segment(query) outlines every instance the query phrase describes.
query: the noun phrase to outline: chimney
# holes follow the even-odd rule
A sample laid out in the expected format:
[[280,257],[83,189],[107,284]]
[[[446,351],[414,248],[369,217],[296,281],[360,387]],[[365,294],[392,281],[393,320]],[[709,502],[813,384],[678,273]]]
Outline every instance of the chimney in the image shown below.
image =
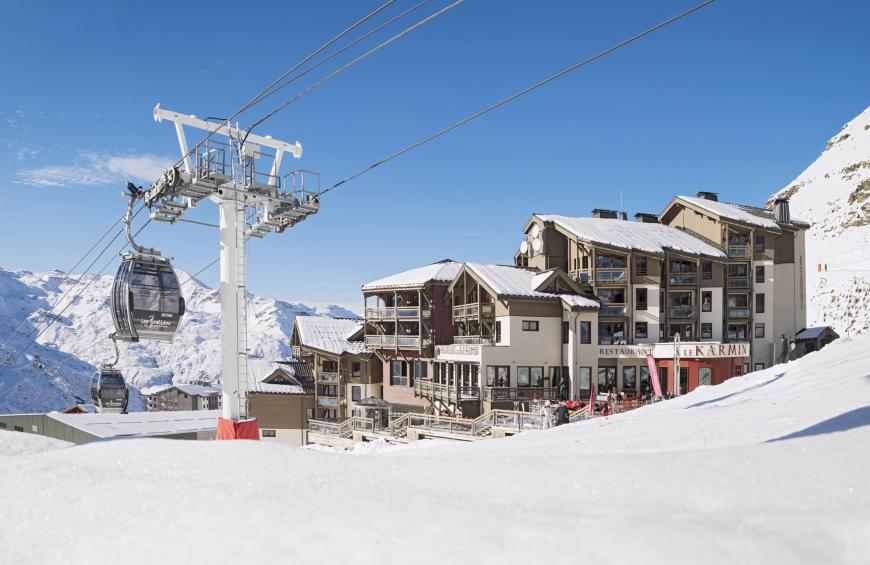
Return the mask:
[[778,198],[775,200],[774,207],[775,221],[780,224],[790,224],[790,215],[789,202],[788,198]]
[[617,212],[613,210],[609,210],[596,208],[592,210],[592,216],[596,218],[609,219],[617,219]]
[[626,212],[619,212],[619,219],[624,220],[622,221],[627,221],[628,217]]
[[702,191],[697,192],[697,197],[703,199],[713,201],[718,201],[718,194],[714,192]]
[[655,214],[638,212],[634,215],[635,221],[645,223],[658,223],[658,216]]

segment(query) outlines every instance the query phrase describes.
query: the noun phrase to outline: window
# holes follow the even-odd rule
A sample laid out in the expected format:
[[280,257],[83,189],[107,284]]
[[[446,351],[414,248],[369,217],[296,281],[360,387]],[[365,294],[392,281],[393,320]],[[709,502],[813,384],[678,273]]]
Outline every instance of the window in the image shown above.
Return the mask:
[[629,395],[636,395],[637,389],[637,367],[633,366],[623,366],[623,392]]
[[726,336],[728,340],[746,340],[748,334],[747,330],[747,326],[742,324],[738,325],[732,324],[728,324],[727,329]]
[[694,262],[678,260],[672,260],[670,264],[670,273],[696,273],[696,265]]
[[24,430],[22,426],[13,426],[14,431],[17,432],[23,432]]
[[568,321],[562,321],[562,343],[565,344],[569,343],[570,325]]
[[765,293],[756,293],[755,298],[755,309],[756,313],[765,313]]
[[338,362],[334,361],[323,360],[321,366],[323,372],[329,372],[334,373],[338,372]]
[[681,339],[685,340],[692,339],[693,335],[693,324],[670,324],[668,330],[668,339],[674,338],[677,333],[681,334],[680,335]]
[[612,268],[625,268],[625,257],[600,254],[596,256],[596,266],[599,268],[603,268],[607,269]]
[[360,378],[361,374],[361,363],[359,362],[352,362],[351,365],[351,371],[352,377]]
[[669,304],[671,308],[675,308],[683,306],[692,306],[693,302],[693,292],[669,292]]
[[701,339],[712,339],[712,323],[702,323],[701,326],[701,336],[700,334]]
[[530,373],[531,379],[531,386],[536,387],[544,387],[544,372],[543,367],[531,367]]
[[749,363],[744,363],[744,374],[748,374],[750,372],[749,367],[750,367]]
[[713,271],[712,262],[710,261],[702,261],[702,279],[707,280],[711,280]]
[[688,367],[680,367],[680,394],[685,394],[688,390],[688,385],[689,371]]
[[359,402],[361,399],[361,395],[362,387],[360,386],[352,386],[352,401],[355,402]]
[[7,424],[4,422],[0,422],[0,429],[7,429]]
[[579,367],[579,393],[581,398],[588,398],[591,392],[591,367]]
[[602,288],[598,290],[597,295],[603,304],[625,304],[625,288]]
[[756,234],[755,237],[754,247],[755,253],[764,253],[765,245],[765,236],[760,234]]
[[391,366],[391,385],[402,386],[408,386],[408,373],[407,362],[403,361],[392,361]]
[[501,321],[496,321],[495,327],[496,333],[496,343],[501,343]]
[[535,331],[535,332],[539,331],[539,322],[536,320],[522,320],[522,331]]
[[307,408],[306,411],[306,419],[309,420],[314,419],[314,409],[312,408]]
[[648,366],[644,365],[639,367],[640,375],[640,389],[639,391],[641,395],[645,395],[649,394],[652,390],[652,386],[650,382],[650,375]]
[[754,334],[755,338],[764,338],[765,334],[765,324],[763,323],[756,323],[755,326],[755,330]]
[[591,344],[591,321],[580,321],[580,344]]
[[517,387],[530,387],[530,374],[529,367],[517,367]]
[[755,267],[755,283],[766,283],[765,265],[759,265]]
[[728,277],[748,277],[749,267],[748,263],[730,263],[728,266]]
[[663,366],[658,368],[661,390],[665,394],[669,389],[668,382],[669,374],[668,367]]
[[741,376],[744,374],[743,365],[741,364],[736,364],[734,368],[734,372],[735,376]]
[[510,385],[510,367],[506,366],[487,366],[486,377],[486,386],[495,387],[506,387]]
[[640,339],[646,339],[648,336],[648,322],[635,322],[635,338]]
[[584,270],[588,270],[589,266],[589,258],[587,255],[583,255],[585,256],[582,256],[582,269]]
[[617,381],[617,376],[616,367],[598,367],[598,377],[597,390],[599,393],[603,393],[611,391],[616,391]]
[[749,233],[744,233],[730,232],[728,240],[729,245],[735,245],[740,246],[749,244]]
[[748,294],[729,294],[727,298],[728,308],[748,308],[749,306]]
[[712,291],[702,291],[701,296],[701,306],[702,312],[712,312]]
[[428,363],[425,361],[415,361],[415,378],[429,379],[428,372]]
[[754,368],[755,371],[759,371],[764,369],[764,364],[762,363],[755,363]]
[[647,258],[643,256],[637,256],[635,266],[636,274],[640,276],[647,276]]
[[262,437],[276,437],[276,430],[272,429],[262,429],[261,431]]
[[712,384],[712,369],[709,367],[699,367],[699,386],[708,386]]
[[646,288],[636,288],[636,310],[647,310],[647,299],[648,293]]
[[621,322],[617,323],[609,322],[599,322],[598,327],[599,344],[606,345],[622,345],[626,344],[625,333],[625,324]]

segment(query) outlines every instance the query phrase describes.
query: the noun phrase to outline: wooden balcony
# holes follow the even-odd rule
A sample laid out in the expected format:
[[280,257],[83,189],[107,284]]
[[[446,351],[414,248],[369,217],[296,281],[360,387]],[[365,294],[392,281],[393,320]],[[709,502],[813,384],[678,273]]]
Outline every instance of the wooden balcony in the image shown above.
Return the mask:
[[453,340],[455,345],[493,345],[493,340],[491,337],[483,336],[454,336]]
[[319,372],[317,378],[317,382],[323,384],[338,384],[340,380],[339,373],[333,372]]
[[365,310],[365,316],[366,320],[375,321],[414,321],[420,318],[427,318],[431,316],[431,310],[414,306],[403,306],[399,307],[367,307]]
[[454,320],[458,320],[477,319],[483,317],[494,317],[494,304],[490,303],[470,303],[472,304],[454,305],[453,308],[453,316]]
[[541,400],[559,400],[559,389],[551,387],[484,387],[484,400],[489,402],[510,401],[519,401],[534,400],[538,394]]
[[470,401],[479,401],[480,397],[480,388],[477,386],[460,386],[438,383],[425,379],[416,379],[414,385],[414,390],[415,396],[426,398],[433,400],[440,400],[455,403]]
[[321,407],[330,408],[338,408],[338,397],[321,396],[317,396],[317,405]]
[[730,258],[746,258],[750,257],[750,247],[747,245],[729,245],[728,250],[728,254]]
[[432,343],[430,338],[422,338],[418,336],[388,335],[366,335],[365,340],[366,346],[372,349],[388,348],[395,349],[419,349],[422,342],[422,347],[429,347]]

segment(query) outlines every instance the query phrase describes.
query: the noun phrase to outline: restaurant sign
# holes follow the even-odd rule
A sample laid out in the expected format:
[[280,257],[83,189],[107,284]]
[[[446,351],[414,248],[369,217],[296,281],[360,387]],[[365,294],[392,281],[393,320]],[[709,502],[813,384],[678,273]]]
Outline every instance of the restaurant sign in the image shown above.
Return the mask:
[[[712,358],[735,357],[748,357],[750,353],[750,344],[745,342],[730,343],[708,342],[680,342],[679,347],[680,358]],[[602,345],[598,347],[598,358],[644,358],[650,354],[657,359],[669,359],[674,357],[674,343],[657,343],[655,344],[633,345]]]

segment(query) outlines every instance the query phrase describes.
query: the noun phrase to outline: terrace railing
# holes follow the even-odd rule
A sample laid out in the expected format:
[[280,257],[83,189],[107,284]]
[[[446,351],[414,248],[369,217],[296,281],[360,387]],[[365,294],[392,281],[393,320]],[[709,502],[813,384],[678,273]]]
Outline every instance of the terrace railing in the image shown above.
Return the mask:
[[559,400],[559,389],[551,387],[484,387],[484,400],[489,402],[498,401],[517,401],[534,400],[538,394],[542,400]]

